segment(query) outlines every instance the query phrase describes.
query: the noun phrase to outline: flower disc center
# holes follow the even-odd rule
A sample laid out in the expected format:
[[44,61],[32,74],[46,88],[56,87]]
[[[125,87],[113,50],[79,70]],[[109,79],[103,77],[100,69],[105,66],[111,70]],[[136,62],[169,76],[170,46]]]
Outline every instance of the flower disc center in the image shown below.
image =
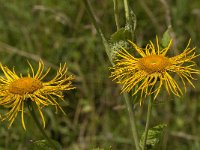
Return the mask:
[[43,87],[42,82],[36,79],[28,77],[23,77],[25,78],[21,78],[16,80],[11,83],[10,82],[9,88],[9,92],[14,93],[12,94],[17,94],[21,95],[26,94],[31,94],[37,90]]
[[139,60],[138,63],[139,69],[146,71],[147,73],[151,73],[160,72],[164,71],[167,66],[171,65],[171,64],[168,58],[161,55],[150,55],[145,57],[144,57]]

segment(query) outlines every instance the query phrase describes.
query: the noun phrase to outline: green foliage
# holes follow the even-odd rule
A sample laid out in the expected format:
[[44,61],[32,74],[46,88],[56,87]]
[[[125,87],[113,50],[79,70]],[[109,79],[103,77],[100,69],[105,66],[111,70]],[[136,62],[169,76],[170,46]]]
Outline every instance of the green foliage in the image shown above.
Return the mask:
[[[15,71],[26,73],[28,60],[36,66],[40,57],[45,61],[45,65],[52,67],[52,71],[62,63],[67,62],[70,74],[75,74],[76,81],[73,83],[78,89],[65,93],[64,97],[65,101],[61,102],[62,107],[67,114],[65,117],[60,111],[57,115],[51,107],[43,108],[47,125],[45,130],[49,136],[59,142],[64,150],[75,150],[90,149],[98,147],[106,150],[112,145],[112,150],[129,150],[135,145],[131,138],[130,126],[125,107],[119,87],[111,81],[109,67],[110,63],[105,53],[104,47],[92,24],[83,4],[81,0],[67,0],[63,1],[49,0],[40,1],[36,0],[29,1],[25,0],[16,1],[12,0],[0,0],[0,55],[1,63],[10,67],[15,66]],[[191,47],[200,47],[200,30],[199,26],[200,22],[200,15],[199,11],[200,1],[196,0],[191,1],[187,0],[166,1],[168,7],[159,1],[155,0],[149,1],[137,1],[129,0],[131,8],[137,17],[137,29],[136,26],[136,19],[132,19],[132,23],[127,24],[124,19],[123,1],[119,1],[119,5],[120,23],[123,30],[118,37],[115,27],[112,1],[104,0],[91,0],[97,19],[105,34],[109,39],[116,34],[115,40],[111,42],[111,46],[122,46],[129,48],[125,40],[132,38],[129,35],[133,36],[133,40],[143,47],[151,40],[155,40],[156,34],[160,40],[163,36],[164,42],[160,42],[165,46],[169,40],[168,31],[164,32],[168,26],[167,19],[171,20],[171,26],[176,39],[172,39],[177,43],[177,52],[181,52],[191,36],[192,41]],[[199,136],[200,130],[199,124],[200,108],[199,98],[200,96],[200,85],[198,80],[195,84],[195,90],[188,86],[187,92],[181,99],[169,96],[164,90],[155,102],[156,104],[153,111],[151,123],[155,124],[164,120],[169,123],[168,126],[169,131],[163,136],[163,140],[156,150],[181,150],[200,149],[199,141],[195,139],[188,139],[187,137]],[[24,131],[21,126],[20,114],[9,130],[7,127],[7,122],[1,122],[0,131],[0,149],[9,150],[31,150],[33,144],[29,141],[35,141],[43,138],[41,134],[37,129],[28,112],[26,110],[25,119],[27,126],[27,131]],[[136,105],[135,112],[139,129],[143,131],[146,112],[146,99],[143,106]],[[171,131],[182,131],[186,136],[180,137],[179,134],[171,134]],[[0,108],[0,114],[6,113],[6,108]],[[134,102],[138,102],[137,98]],[[135,18],[131,13],[132,18]]]
[[112,43],[121,41],[121,40],[125,41],[129,39],[130,39],[131,35],[131,34],[130,30],[129,30],[125,28],[120,28],[120,29],[111,35],[111,41]]
[[[146,146],[149,150],[150,149],[154,148],[160,141],[163,135],[163,131],[166,126],[167,128],[167,125],[165,124],[161,124],[159,125],[158,125],[154,127],[149,129],[148,132],[146,144]],[[140,145],[142,148],[142,146],[144,139],[144,133],[143,133],[140,140]]]
[[39,140],[34,142],[33,141],[34,147],[34,149],[37,150],[61,150],[62,149],[59,143],[55,141],[52,140],[52,141],[56,147],[55,149],[54,145],[53,147],[51,143],[48,142],[50,141],[44,140]]
[[130,18],[129,22],[126,23],[125,27],[123,27],[118,30],[111,35],[110,40],[111,57],[114,58],[116,54],[117,53],[123,48],[127,50],[130,48],[129,45],[128,40],[133,40],[133,39],[135,35],[134,36],[135,32],[134,34],[136,27],[136,17],[133,11],[130,11]]
[[111,35],[110,41],[111,57],[114,58],[117,52],[118,54],[119,50],[120,52],[122,48],[128,49],[129,46],[128,41],[129,40],[131,39],[132,35],[132,30],[129,30],[131,29],[127,26],[122,28],[121,28],[117,31]]
[[165,47],[163,48],[167,47],[171,39],[170,35],[169,31],[170,33],[171,27],[167,27],[169,28],[164,32],[161,42],[162,47]]

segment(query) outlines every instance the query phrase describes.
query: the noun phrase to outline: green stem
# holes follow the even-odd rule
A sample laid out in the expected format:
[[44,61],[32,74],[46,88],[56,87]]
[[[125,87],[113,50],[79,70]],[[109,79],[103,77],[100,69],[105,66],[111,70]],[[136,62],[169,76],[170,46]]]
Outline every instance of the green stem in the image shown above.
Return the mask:
[[115,21],[117,29],[118,31],[120,28],[119,21],[119,17],[118,4],[118,0],[113,0],[114,6],[114,11]]
[[92,22],[101,38],[105,48],[107,54],[111,63],[113,64],[111,55],[110,54],[110,47],[103,33],[96,20],[95,13],[93,11],[91,4],[88,0],[83,0],[84,3],[88,13],[89,13],[90,16],[92,20]]
[[145,150],[146,148],[146,144],[149,128],[150,120],[152,109],[152,103],[154,96],[154,94],[152,94],[150,100],[149,98],[148,105],[147,116],[145,129],[144,134],[144,139],[142,145],[142,150]]
[[132,106],[131,108],[130,97],[129,99],[128,94],[124,93],[123,94],[126,104],[127,110],[128,110],[129,118],[131,126],[132,135],[135,143],[136,150],[140,150],[139,142],[138,137],[137,129],[136,124],[134,112]]
[[57,150],[58,148],[59,150],[58,146],[56,146],[53,142],[48,136],[45,132],[38,119],[36,115],[34,105],[32,101],[30,100],[29,99],[27,105],[28,103],[28,108],[31,115],[38,128],[44,137],[51,145],[53,147]]
[[[107,54],[112,65],[114,65],[114,62],[113,64],[112,59],[110,55],[110,48],[108,42],[105,37],[101,29],[97,23],[96,18],[95,20],[95,15],[92,9],[92,7],[89,1],[87,0],[83,0],[83,1],[88,12],[96,29],[100,36],[102,40]],[[139,142],[138,137],[136,124],[134,112],[131,106],[129,97],[127,93],[123,93],[124,99],[126,103],[127,111],[128,109],[129,119],[131,124],[131,128],[133,137],[133,139],[135,143],[136,150],[140,150],[139,146]],[[126,10],[127,12],[127,9]],[[129,14],[128,15],[129,17]]]
[[128,0],[124,0],[124,7],[125,11],[126,23],[129,23],[130,19],[129,8]]
[[129,5],[128,0],[124,0],[124,6],[125,12],[126,24],[130,26],[131,26],[131,30],[130,28],[132,34],[131,35],[130,39],[133,40],[134,36],[134,34],[136,23],[131,22],[130,16]]

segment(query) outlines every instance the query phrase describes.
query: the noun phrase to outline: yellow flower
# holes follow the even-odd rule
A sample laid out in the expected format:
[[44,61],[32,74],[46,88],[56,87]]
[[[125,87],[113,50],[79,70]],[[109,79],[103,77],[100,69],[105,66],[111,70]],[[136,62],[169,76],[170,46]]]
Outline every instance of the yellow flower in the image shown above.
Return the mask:
[[176,56],[171,57],[167,57],[166,54],[170,48],[172,43],[172,39],[166,48],[161,49],[159,45],[158,39],[156,36],[156,47],[150,40],[150,43],[146,45],[145,49],[141,48],[134,43],[129,41],[140,56],[141,57],[136,57],[127,52],[124,48],[120,51],[114,59],[115,65],[110,69],[112,70],[111,75],[112,78],[122,85],[122,92],[130,92],[135,86],[135,90],[133,93],[134,96],[137,92],[141,94],[141,98],[154,93],[154,100],[160,92],[162,86],[164,86],[169,94],[171,92],[177,96],[181,96],[183,93],[179,85],[174,78],[174,73],[179,76],[186,91],[186,85],[185,81],[189,82],[194,88],[194,86],[190,80],[195,79],[191,76],[194,74],[200,74],[200,70],[193,68],[196,64],[193,60],[195,57],[200,56],[195,54],[195,48],[189,48],[190,40],[184,51],[180,54]]
[[28,72],[28,75],[24,77],[20,73],[20,76],[17,75],[14,70],[15,69],[11,70],[5,66],[0,65],[0,67],[3,72],[5,76],[4,77],[0,76],[0,105],[2,105],[11,109],[0,119],[4,120],[8,119],[9,123],[9,127],[11,126],[17,116],[19,111],[21,111],[21,120],[23,128],[26,129],[24,121],[24,106],[27,101],[31,101],[35,103],[36,105],[41,118],[42,119],[43,127],[45,127],[45,121],[42,110],[43,107],[51,105],[55,106],[57,113],[58,107],[64,114],[64,112],[61,107],[58,103],[56,98],[63,100],[63,96],[62,92],[65,91],[75,88],[71,85],[72,76],[66,76],[67,70],[66,64],[60,66],[55,77],[49,81],[45,82],[46,81],[42,81],[47,74],[49,73],[50,69],[49,67],[45,73],[44,70],[44,63],[40,60],[37,72],[35,72],[31,64],[29,62],[31,73]]

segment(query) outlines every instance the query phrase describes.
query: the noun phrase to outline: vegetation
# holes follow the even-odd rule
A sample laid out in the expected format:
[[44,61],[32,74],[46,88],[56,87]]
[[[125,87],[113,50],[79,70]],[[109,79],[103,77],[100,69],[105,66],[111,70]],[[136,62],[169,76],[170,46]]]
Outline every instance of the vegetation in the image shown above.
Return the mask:
[[[46,78],[50,79],[54,77],[60,64],[66,62],[69,69],[67,74],[72,75],[76,78],[72,81],[76,89],[64,92],[65,100],[60,104],[67,115],[66,116],[60,111],[55,115],[55,107],[47,107],[43,108],[44,115],[46,123],[45,131],[50,138],[58,142],[61,146],[63,150],[102,150],[124,150],[135,149],[135,145],[132,136],[129,118],[126,105],[120,87],[110,78],[111,72],[109,69],[112,65],[107,55],[101,39],[92,22],[91,17],[88,13],[83,1],[79,0],[68,0],[64,1],[48,0],[41,1],[37,0],[28,1],[0,0],[0,53],[1,63],[11,68],[14,66],[16,73],[26,74],[28,68],[27,59],[36,69],[41,58],[44,62],[45,66],[53,68]],[[174,40],[170,52],[171,55],[176,55],[182,52],[187,45],[189,39],[191,38],[191,47],[196,47],[197,54],[200,53],[199,49],[200,45],[200,0],[195,0],[191,1],[187,0],[154,0],[150,1],[140,0],[137,1],[129,0],[129,9],[137,16],[133,20],[132,27],[136,26],[132,40],[143,48],[151,39],[155,43],[156,34],[161,40],[166,30],[168,30],[169,36]],[[163,89],[154,102],[151,115],[149,127],[150,127],[149,133],[161,137],[153,144],[157,144],[154,149],[161,150],[196,150],[200,149],[200,129],[199,125],[200,121],[200,105],[199,101],[200,93],[200,81],[198,75],[194,81],[195,89],[187,83],[187,90],[181,98],[169,94]],[[36,150],[42,147],[49,150],[48,144],[45,143],[44,138],[28,111],[27,106],[24,119],[26,126],[26,131],[22,128],[20,115],[18,116],[10,128],[7,128],[9,123],[8,121],[1,122],[0,131],[0,149],[4,150]],[[113,35],[117,30],[114,13],[114,8],[113,1],[103,0],[90,0],[94,12],[98,23],[109,42],[112,42],[119,35]],[[130,102],[132,106],[134,103],[134,111],[139,137],[142,136],[145,127],[148,104],[146,99],[140,107],[138,101],[135,105],[134,97],[129,92]],[[119,28],[125,27],[126,21],[123,1],[118,1],[119,21]],[[0,114],[4,114],[7,108],[1,107]],[[200,61],[196,57],[197,66],[198,70]],[[148,149],[155,145],[148,144]]]

